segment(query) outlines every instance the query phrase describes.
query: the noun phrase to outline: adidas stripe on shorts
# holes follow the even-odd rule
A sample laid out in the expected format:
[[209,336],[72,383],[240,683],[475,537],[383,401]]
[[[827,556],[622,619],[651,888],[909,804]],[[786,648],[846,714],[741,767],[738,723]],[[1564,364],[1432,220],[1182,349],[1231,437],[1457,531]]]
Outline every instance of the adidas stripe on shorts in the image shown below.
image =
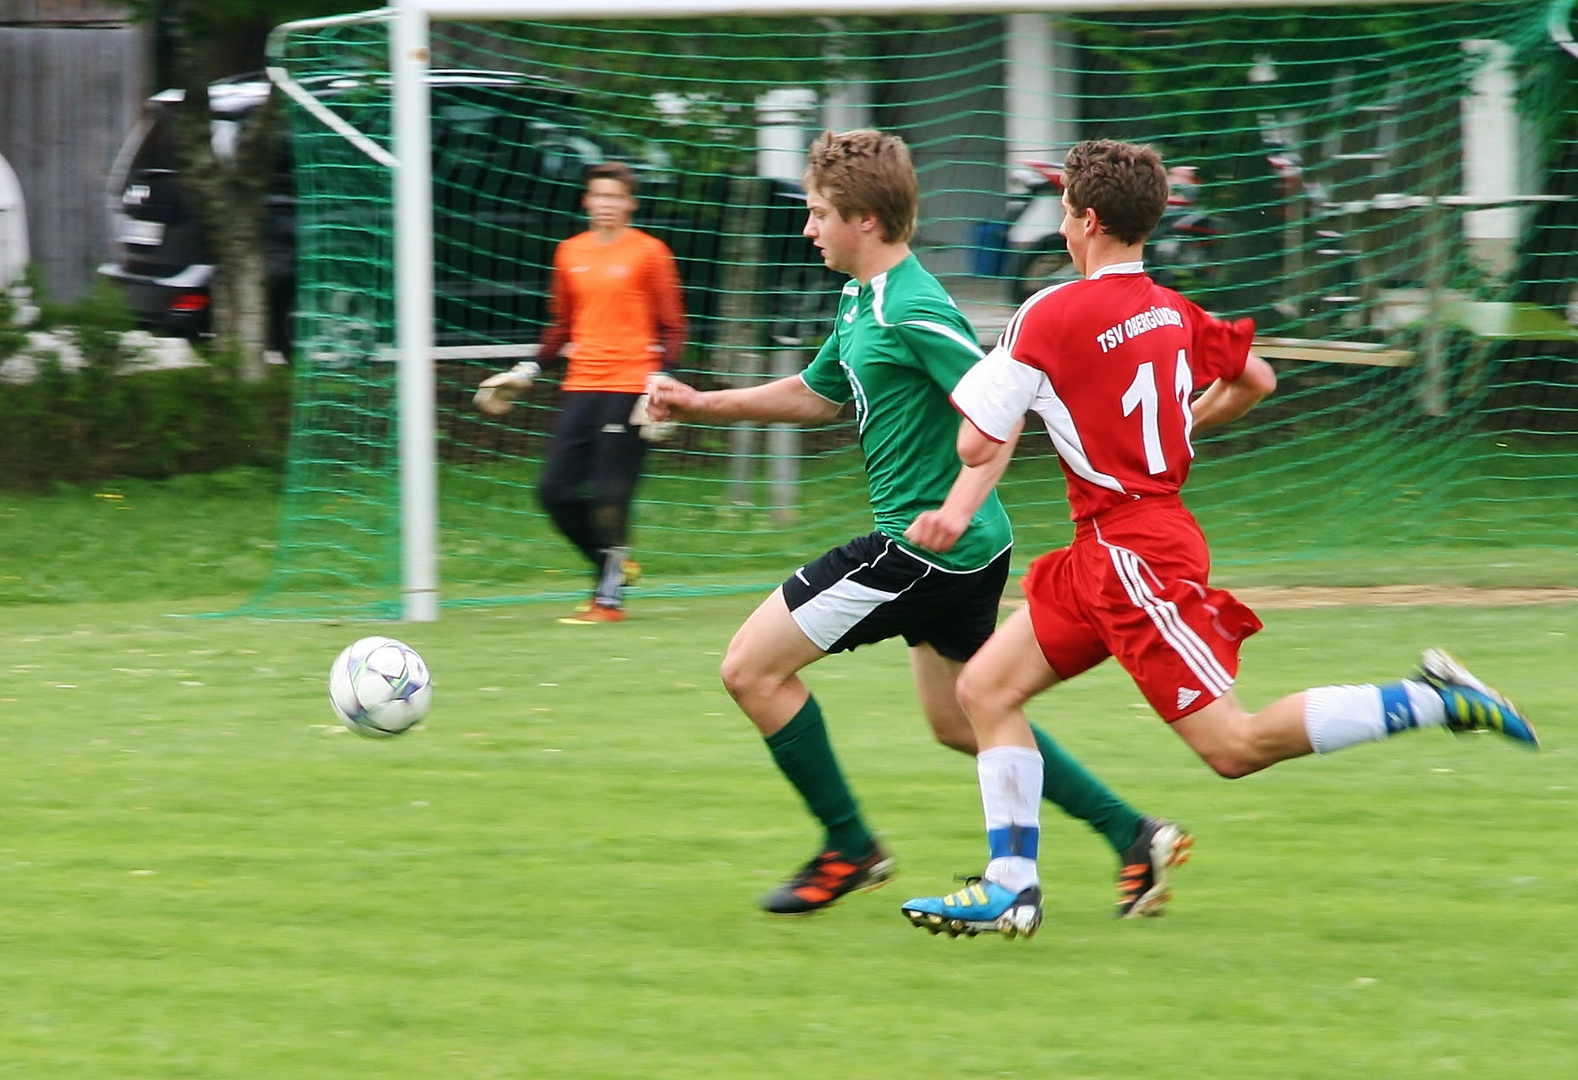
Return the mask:
[[1073,544],[1038,558],[1031,565],[1023,582],[1035,635],[1049,664],[1062,680],[1069,679],[1113,656],[1125,668],[1155,711],[1168,723],[1197,711],[1226,693],[1237,677],[1240,643],[1263,626],[1254,613],[1226,591],[1208,587],[1209,553],[1204,537],[1190,512],[1174,496],[1139,500],[1078,524]]
[[940,655],[963,662],[975,654],[995,629],[1002,590],[1007,580],[1011,551],[1006,548],[986,566],[972,571],[949,571],[919,558],[882,533],[876,532],[855,539],[800,567],[781,587],[794,621],[818,647],[830,654],[902,635],[908,645],[930,644]]

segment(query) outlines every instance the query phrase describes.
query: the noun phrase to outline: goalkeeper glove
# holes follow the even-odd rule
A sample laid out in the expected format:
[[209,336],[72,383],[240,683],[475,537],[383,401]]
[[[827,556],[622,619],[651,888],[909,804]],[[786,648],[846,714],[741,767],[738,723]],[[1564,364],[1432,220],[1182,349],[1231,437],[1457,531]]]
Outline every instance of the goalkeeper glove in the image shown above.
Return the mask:
[[496,417],[507,414],[518,396],[526,392],[542,368],[533,360],[522,361],[506,372],[502,372],[489,377],[482,382],[474,397],[474,404],[484,414]]
[[649,443],[659,444],[669,442],[678,426],[678,421],[657,421],[650,419],[647,410],[648,394],[643,393],[636,400],[628,421],[632,425],[637,427],[640,438]]
[[[642,393],[636,401],[629,418],[629,423],[638,427],[639,436],[648,443],[659,444],[668,442],[677,430],[680,423],[675,420],[657,421],[650,418],[647,409],[650,393]],[[648,391],[658,381],[672,378],[666,372],[660,371],[649,375],[647,381]]]

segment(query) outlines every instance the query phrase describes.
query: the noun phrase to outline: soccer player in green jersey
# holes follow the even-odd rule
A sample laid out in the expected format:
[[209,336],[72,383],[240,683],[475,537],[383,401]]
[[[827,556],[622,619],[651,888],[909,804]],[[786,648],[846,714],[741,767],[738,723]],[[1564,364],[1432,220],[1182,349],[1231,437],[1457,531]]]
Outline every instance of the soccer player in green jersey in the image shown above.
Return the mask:
[[[985,463],[965,468],[954,449],[958,418],[948,398],[956,383],[983,355],[969,322],[909,249],[919,204],[919,183],[904,142],[891,134],[864,130],[822,135],[811,148],[804,176],[809,216],[804,231],[832,270],[848,273],[832,333],[804,373],[754,387],[703,392],[672,379],[656,377],[649,387],[649,416],[687,420],[827,423],[852,399],[877,529],[800,566],[743,624],[730,643],[720,674],[728,691],[764,737],[774,761],[827,831],[820,850],[795,876],[762,899],[766,911],[793,916],[821,910],[853,890],[876,888],[891,878],[894,864],[864,821],[833,752],[818,703],[798,673],[827,655],[901,635],[906,641],[922,710],[941,744],[975,755],[974,731],[955,694],[955,682],[963,665],[992,634],[1010,562],[1011,526],[993,488],[1011,459],[1013,440]],[[1156,914],[1166,896],[1171,868],[1186,859],[1191,838],[1174,824],[1135,812],[1037,728],[1034,736],[1044,760],[1044,796],[1101,833],[1120,855],[1118,915]]]

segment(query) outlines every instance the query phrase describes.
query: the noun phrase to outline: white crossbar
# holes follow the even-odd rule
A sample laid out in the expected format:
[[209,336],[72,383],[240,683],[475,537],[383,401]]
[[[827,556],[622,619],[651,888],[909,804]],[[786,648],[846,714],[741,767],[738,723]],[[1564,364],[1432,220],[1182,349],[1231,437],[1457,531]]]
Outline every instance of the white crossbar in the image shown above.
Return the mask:
[[[1044,12],[1055,13],[1093,12],[1112,13],[1153,10],[1288,8],[1290,0],[398,0],[400,6],[421,11],[435,20],[575,18],[590,20],[625,18],[676,18],[729,16],[784,17],[853,14],[876,15]],[[1398,0],[1299,0],[1299,8],[1376,6]],[[1427,3],[1433,0],[1399,0],[1405,3]]]

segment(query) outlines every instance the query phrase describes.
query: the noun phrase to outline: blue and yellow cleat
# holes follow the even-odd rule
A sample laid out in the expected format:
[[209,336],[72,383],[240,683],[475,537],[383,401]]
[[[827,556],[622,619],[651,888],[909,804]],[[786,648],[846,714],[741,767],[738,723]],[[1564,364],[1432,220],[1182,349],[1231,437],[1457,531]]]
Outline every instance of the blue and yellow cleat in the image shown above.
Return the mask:
[[1000,932],[1010,939],[1016,936],[1031,937],[1042,921],[1042,894],[1039,886],[1031,886],[1015,894],[993,881],[971,877],[963,889],[943,897],[911,899],[900,908],[913,925],[926,929],[933,935],[944,931],[954,938],[962,933],[972,937],[984,932]]
[[1493,731],[1534,748],[1540,744],[1533,726],[1509,700],[1474,676],[1464,665],[1442,650],[1433,648],[1425,650],[1421,659],[1422,679],[1440,695],[1446,707],[1447,727],[1455,733]]

